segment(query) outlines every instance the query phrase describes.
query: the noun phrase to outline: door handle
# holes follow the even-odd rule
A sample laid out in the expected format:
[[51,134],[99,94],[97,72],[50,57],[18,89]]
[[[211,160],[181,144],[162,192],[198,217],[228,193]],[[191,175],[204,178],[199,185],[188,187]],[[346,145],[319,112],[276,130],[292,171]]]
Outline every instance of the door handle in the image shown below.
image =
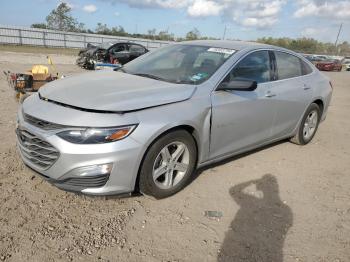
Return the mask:
[[275,94],[274,94],[269,91],[265,94],[265,97],[269,98],[274,97],[277,95]]
[[311,88],[311,87],[305,84],[304,85],[303,89],[306,90],[312,89]]

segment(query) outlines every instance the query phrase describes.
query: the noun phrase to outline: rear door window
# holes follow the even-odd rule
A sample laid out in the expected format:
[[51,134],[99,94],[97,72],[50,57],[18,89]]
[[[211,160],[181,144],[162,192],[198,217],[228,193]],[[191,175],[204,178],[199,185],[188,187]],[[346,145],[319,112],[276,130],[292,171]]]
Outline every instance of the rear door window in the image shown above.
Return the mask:
[[139,45],[131,44],[130,47],[130,52],[144,53],[145,52],[145,48]]
[[278,74],[278,79],[281,80],[295,77],[302,76],[303,74],[302,66],[302,62],[301,59],[293,55],[286,53],[276,51],[278,52],[275,52],[276,61]]
[[110,49],[110,53],[115,54],[121,52],[126,51],[126,46],[123,44],[119,44],[115,46]]

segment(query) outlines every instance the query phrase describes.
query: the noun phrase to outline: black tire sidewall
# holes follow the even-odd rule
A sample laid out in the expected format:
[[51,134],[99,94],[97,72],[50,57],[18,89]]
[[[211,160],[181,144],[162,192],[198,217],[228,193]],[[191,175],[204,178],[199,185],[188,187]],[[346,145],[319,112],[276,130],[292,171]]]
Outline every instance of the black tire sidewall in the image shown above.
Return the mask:
[[[314,103],[312,103],[308,108],[305,113],[300,125],[299,132],[299,140],[303,145],[307,144],[312,140],[316,133],[317,132],[321,117],[321,113],[320,109],[318,105]],[[317,111],[318,117],[316,128],[313,134],[309,139],[305,140],[304,137],[303,131],[305,122],[307,118],[311,111],[312,111],[315,110]]]
[[[140,169],[139,186],[141,193],[152,196],[158,199],[168,197],[178,192],[188,184],[195,169],[196,164],[197,160],[197,149],[195,141],[191,134],[184,130],[178,130],[166,134],[162,136],[153,143],[148,150],[145,156]],[[189,151],[190,159],[189,163],[189,167],[183,179],[175,186],[170,189],[162,189],[157,186],[153,180],[153,166],[156,158],[161,150],[167,145],[171,143],[176,141],[184,143],[187,147]]]

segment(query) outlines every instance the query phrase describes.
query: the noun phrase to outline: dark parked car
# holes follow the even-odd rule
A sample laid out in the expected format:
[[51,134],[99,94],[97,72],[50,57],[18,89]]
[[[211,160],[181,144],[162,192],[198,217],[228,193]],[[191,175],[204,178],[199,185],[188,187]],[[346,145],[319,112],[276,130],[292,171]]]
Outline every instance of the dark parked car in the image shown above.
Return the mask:
[[83,68],[90,69],[94,69],[96,63],[101,63],[120,64],[122,65],[148,52],[147,48],[139,44],[134,43],[130,42],[120,42],[114,44],[108,43],[103,45],[97,46],[92,45],[88,44],[87,48],[80,51],[79,56],[77,60],[77,65]]
[[316,66],[320,71],[341,71],[342,69],[342,64],[340,60],[334,59],[336,60],[330,60],[322,61],[317,63]]

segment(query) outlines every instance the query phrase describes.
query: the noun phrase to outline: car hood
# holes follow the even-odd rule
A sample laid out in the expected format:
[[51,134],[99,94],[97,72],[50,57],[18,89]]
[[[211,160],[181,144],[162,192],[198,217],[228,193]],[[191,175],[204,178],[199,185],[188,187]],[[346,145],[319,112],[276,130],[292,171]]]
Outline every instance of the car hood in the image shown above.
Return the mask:
[[123,112],[139,110],[166,104],[183,101],[189,99],[195,91],[196,86],[185,84],[175,84],[120,72],[102,70],[65,78],[51,82],[47,84],[39,90],[39,94],[42,99],[59,104],[83,110]]

